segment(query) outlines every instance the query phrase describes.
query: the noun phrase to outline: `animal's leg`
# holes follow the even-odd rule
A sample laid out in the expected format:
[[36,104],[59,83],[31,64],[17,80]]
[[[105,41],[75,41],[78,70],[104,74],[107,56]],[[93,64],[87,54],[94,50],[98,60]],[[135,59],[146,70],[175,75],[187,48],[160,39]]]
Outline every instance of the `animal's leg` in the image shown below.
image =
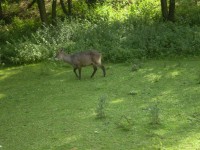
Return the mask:
[[92,78],[96,72],[97,71],[97,67],[94,65],[93,64],[93,69],[94,69],[92,74],[91,77]]
[[103,72],[103,75],[105,78],[106,74],[105,67],[102,65],[98,66],[101,68]]
[[81,80],[81,67],[78,68],[79,72],[79,80]]
[[79,78],[78,74],[76,72],[77,68],[74,68],[74,72],[77,78]]

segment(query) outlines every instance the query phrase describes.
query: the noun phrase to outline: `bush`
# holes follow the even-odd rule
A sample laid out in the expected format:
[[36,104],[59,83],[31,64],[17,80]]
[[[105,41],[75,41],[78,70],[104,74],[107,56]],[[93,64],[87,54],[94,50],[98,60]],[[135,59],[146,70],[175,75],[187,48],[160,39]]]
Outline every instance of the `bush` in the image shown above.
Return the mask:
[[[1,61],[7,63],[30,63],[40,61],[52,57],[56,50],[61,47],[66,49],[69,52],[81,51],[91,49],[96,49],[102,52],[105,60],[111,62],[130,62],[135,59],[177,57],[200,56],[200,27],[194,25],[195,21],[198,25],[198,21],[194,19],[200,16],[191,17],[192,12],[199,12],[198,6],[191,7],[193,11],[189,11],[188,15],[184,21],[181,21],[181,17],[187,14],[184,8],[182,2],[179,2],[181,7],[177,7],[177,16],[178,23],[167,23],[159,22],[160,10],[160,2],[156,2],[153,0],[121,1],[109,0],[89,8],[83,1],[79,2],[74,2],[73,14],[82,19],[67,19],[58,22],[56,27],[51,26],[39,28],[37,31],[33,33],[34,29],[37,24],[31,20],[22,20],[18,17],[14,17],[11,27],[6,28],[5,25],[3,29],[9,32],[4,32],[0,30],[2,40],[0,42],[1,45],[0,50]],[[185,25],[188,23],[193,24],[194,26]],[[4,24],[4,22],[0,22],[0,26]]]
[[124,22],[120,22],[118,21],[110,23],[103,22],[93,23],[87,20],[83,21],[77,20],[59,22],[57,27],[43,27],[32,34],[30,38],[24,36],[20,39],[7,42],[3,49],[2,57],[4,61],[9,61],[13,63],[27,63],[39,61],[52,57],[55,52],[58,48],[63,47],[69,52],[80,51],[91,49],[96,49],[102,52],[105,60],[112,62],[123,62],[132,61],[133,59],[174,57],[181,56],[185,57],[188,56],[200,56],[200,28],[196,26],[191,27],[184,25],[180,25],[172,23],[158,23],[150,24],[140,23],[134,24],[131,19]]
[[188,0],[184,0],[180,1],[178,6],[177,7],[176,14],[176,18],[177,22],[181,23],[182,24],[188,24],[192,26],[195,25],[200,25],[200,3],[198,1]]

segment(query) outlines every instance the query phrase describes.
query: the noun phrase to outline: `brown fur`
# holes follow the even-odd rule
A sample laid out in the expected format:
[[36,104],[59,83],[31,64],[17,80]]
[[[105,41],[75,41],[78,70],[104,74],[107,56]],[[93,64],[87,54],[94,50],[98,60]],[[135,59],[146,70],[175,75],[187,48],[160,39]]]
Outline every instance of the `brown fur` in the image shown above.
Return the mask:
[[[63,61],[68,63],[72,65],[73,66],[75,75],[80,79],[81,79],[81,68],[87,66],[92,65],[94,70],[91,76],[91,78],[93,77],[97,70],[97,67],[99,67],[101,68],[103,72],[103,74],[104,78],[106,74],[105,69],[105,68],[101,63],[101,54],[99,52],[95,51],[86,51],[80,52],[73,54],[66,54],[63,50],[59,50],[57,53],[56,58],[59,60],[63,60]],[[76,72],[77,68],[79,71],[79,76]]]

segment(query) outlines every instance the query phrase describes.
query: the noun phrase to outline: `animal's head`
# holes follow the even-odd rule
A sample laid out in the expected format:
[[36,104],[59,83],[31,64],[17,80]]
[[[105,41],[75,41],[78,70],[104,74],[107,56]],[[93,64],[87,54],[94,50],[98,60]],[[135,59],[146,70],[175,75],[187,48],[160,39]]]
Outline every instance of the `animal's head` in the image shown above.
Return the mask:
[[56,60],[63,60],[63,57],[66,55],[63,49],[59,49],[56,54],[55,57]]

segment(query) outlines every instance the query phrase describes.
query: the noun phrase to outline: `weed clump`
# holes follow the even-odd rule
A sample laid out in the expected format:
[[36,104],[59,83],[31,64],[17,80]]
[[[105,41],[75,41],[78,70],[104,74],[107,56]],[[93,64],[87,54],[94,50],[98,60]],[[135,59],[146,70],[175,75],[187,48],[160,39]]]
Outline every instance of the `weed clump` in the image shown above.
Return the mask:
[[96,117],[97,119],[101,119],[106,118],[106,97],[105,96],[101,96],[99,99],[99,100],[96,110]]
[[160,109],[159,109],[157,104],[152,105],[149,109],[150,115],[150,124],[154,126],[159,125],[160,125]]
[[119,122],[117,124],[118,127],[125,131],[130,131],[131,130],[133,126],[133,122],[131,118],[125,115],[122,115]]
[[129,92],[128,95],[132,95],[133,96],[138,94],[139,93],[135,90],[133,90]]

